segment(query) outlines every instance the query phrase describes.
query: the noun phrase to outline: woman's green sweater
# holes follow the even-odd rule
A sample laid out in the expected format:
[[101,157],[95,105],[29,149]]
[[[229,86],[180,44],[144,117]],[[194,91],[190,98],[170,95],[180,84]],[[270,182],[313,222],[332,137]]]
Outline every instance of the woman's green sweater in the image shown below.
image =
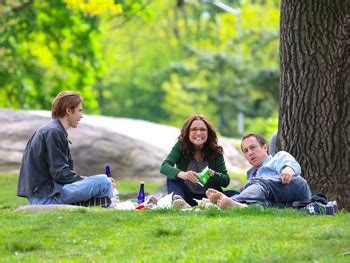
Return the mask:
[[[175,176],[181,171],[187,171],[190,161],[183,156],[181,150],[181,145],[180,140],[178,140],[167,157],[163,162],[161,166],[160,171],[162,174],[166,175],[169,180],[175,180],[179,179]],[[214,176],[210,178],[206,185],[208,188],[212,188],[219,189],[222,187],[226,187],[229,185],[230,179],[227,172],[224,159],[222,154],[218,154],[218,155],[208,161],[208,167],[215,172]]]

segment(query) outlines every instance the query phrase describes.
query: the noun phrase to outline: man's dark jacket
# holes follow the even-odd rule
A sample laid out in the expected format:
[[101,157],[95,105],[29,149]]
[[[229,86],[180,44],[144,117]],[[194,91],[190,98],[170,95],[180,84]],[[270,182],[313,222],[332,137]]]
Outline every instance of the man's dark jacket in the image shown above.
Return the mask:
[[68,142],[68,136],[67,132],[64,128],[59,119],[54,118],[49,122],[38,129],[29,140],[24,151],[23,156],[18,184],[17,195],[24,197],[51,197],[60,191],[63,185],[84,179],[73,171],[73,162],[71,158]]

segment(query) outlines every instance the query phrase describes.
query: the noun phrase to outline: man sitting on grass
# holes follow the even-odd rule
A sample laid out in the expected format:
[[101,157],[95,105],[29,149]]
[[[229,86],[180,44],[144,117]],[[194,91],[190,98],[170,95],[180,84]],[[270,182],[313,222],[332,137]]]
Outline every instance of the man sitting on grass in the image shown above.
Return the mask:
[[265,207],[278,206],[288,207],[295,201],[306,201],[311,199],[311,191],[305,179],[301,175],[301,167],[294,157],[284,151],[280,151],[273,157],[268,154],[268,148],[266,140],[259,134],[251,133],[243,137],[241,144],[241,148],[247,160],[253,167],[247,171],[247,176],[248,180],[241,193],[235,195],[230,198],[219,192],[214,189],[208,189],[206,194],[210,201],[223,209],[235,207],[247,207],[248,204],[257,203]]
[[87,177],[83,177],[77,174],[73,169],[73,163],[70,153],[67,129],[77,127],[82,117],[82,104],[83,100],[79,94],[72,92],[62,92],[57,95],[52,104],[52,120],[38,129],[30,139],[24,151],[20,173],[18,185],[17,195],[28,199],[31,204],[43,205],[56,204],[77,204],[87,206],[92,205],[109,206],[112,195],[112,181],[105,175],[98,175]]

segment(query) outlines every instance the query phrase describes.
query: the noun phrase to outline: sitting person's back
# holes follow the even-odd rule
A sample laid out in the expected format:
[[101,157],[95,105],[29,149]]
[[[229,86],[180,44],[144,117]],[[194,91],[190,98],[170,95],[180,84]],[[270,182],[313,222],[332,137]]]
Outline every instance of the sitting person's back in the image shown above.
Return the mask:
[[[73,162],[70,155],[68,135],[67,130],[70,128],[76,128],[82,117],[82,99],[79,94],[72,92],[60,92],[53,101],[52,106],[52,120],[37,130],[29,140],[24,151],[23,156],[18,184],[17,194],[22,197],[26,197],[31,204],[47,205],[48,204],[74,204],[84,202],[89,206],[91,198],[98,198],[99,204],[97,205],[105,206],[109,205],[112,194],[112,185],[110,179],[105,175],[98,175],[87,177],[83,177],[77,174],[73,169]],[[97,199],[93,199],[93,204],[96,204]]]

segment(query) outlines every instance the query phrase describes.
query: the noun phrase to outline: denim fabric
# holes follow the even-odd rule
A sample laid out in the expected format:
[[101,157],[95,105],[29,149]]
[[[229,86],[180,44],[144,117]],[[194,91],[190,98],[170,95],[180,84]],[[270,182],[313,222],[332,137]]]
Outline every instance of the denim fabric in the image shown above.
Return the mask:
[[297,176],[301,175],[301,168],[299,164],[292,155],[284,151],[279,152],[273,156],[269,155],[263,162],[258,169],[258,171],[256,167],[253,167],[247,171],[247,176],[248,180],[252,178],[255,171],[257,170],[256,175],[256,177],[274,176],[278,177],[280,173],[280,172],[285,166],[289,166],[290,167],[294,170],[295,174],[295,176]]
[[112,198],[112,185],[110,181],[106,175],[96,175],[94,176],[87,177],[82,180],[69,184],[63,185],[61,192],[59,195],[51,197],[45,197],[41,198],[37,197],[28,197],[29,202],[32,204],[44,205],[51,204],[71,204],[77,202],[86,201],[94,197],[105,197]]
[[240,191],[236,190],[226,190],[222,192],[226,195],[226,196],[231,197],[240,193]]
[[206,196],[205,194],[197,194],[192,192],[185,183],[184,180],[180,179],[175,180],[167,179],[167,187],[168,193],[174,192],[174,194],[180,195],[186,202],[192,206],[196,206],[198,204],[197,203],[193,198],[200,200],[203,198],[207,197]]
[[295,201],[305,201],[311,199],[311,192],[309,187],[305,179],[300,176],[293,177],[289,184],[282,184],[280,178],[273,176],[268,177],[264,176],[264,177],[250,179],[246,185],[241,193],[230,198],[240,202],[253,203],[259,203],[266,207],[273,206],[274,203],[283,203],[290,204]]

